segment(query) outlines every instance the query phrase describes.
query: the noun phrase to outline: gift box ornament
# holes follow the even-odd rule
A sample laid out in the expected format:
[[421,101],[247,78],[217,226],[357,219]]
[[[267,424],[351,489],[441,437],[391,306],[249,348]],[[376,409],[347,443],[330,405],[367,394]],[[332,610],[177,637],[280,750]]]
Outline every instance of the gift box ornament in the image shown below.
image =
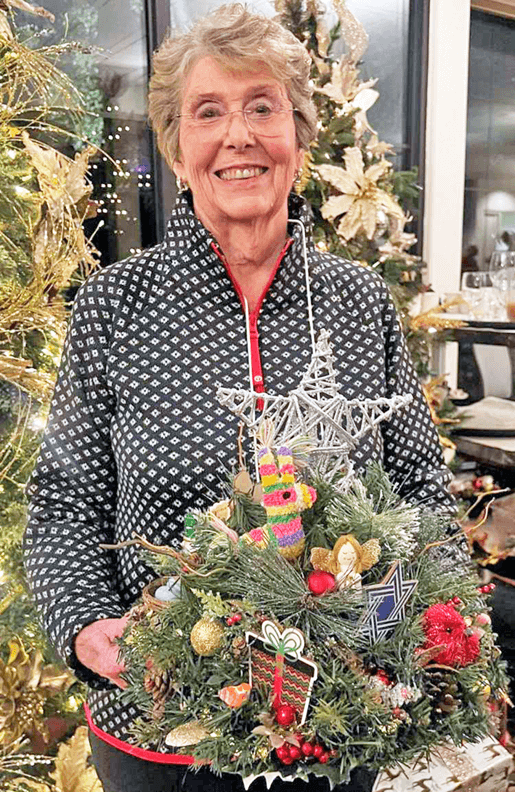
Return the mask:
[[380,773],[373,788],[373,792],[508,792],[509,776],[512,766],[512,757],[504,747],[490,736],[477,743],[466,743],[458,747],[450,743],[435,747],[428,762],[424,759],[414,760],[406,765],[386,769]]
[[300,630],[293,628],[280,629],[274,622],[267,620],[262,624],[262,636],[251,632],[246,632],[246,641],[250,648],[249,663],[249,681],[252,686],[261,686],[270,692],[276,709],[286,704],[295,709],[300,726],[306,721],[313,685],[318,676],[318,667],[314,662],[302,656],[304,645],[304,637]]

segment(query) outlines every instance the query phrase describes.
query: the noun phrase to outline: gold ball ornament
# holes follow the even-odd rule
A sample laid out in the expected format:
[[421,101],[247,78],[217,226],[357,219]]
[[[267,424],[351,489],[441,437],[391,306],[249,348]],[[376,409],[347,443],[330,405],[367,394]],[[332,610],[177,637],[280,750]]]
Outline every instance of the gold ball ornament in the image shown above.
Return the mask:
[[178,748],[197,744],[201,741],[209,736],[208,732],[199,721],[191,721],[191,722],[181,725],[171,730],[165,738],[165,743],[169,746]]
[[200,656],[211,656],[220,648],[224,634],[224,629],[220,622],[212,620],[208,618],[201,618],[193,627],[190,636],[191,645],[196,653]]

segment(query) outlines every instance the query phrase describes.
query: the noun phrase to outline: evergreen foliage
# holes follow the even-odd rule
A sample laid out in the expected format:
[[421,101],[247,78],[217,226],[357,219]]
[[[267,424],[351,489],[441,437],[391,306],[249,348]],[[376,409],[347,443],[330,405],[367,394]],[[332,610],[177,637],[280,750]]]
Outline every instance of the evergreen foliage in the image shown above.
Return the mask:
[[[181,597],[156,609],[148,601],[135,607],[121,645],[129,686],[122,696],[140,708],[143,714],[134,727],[134,741],[148,748],[163,747],[168,732],[186,724],[203,727],[197,743],[175,750],[209,761],[214,772],[233,772],[245,775],[273,770],[305,777],[308,772],[327,776],[335,783],[347,779],[353,767],[365,765],[377,769],[413,758],[447,737],[456,743],[478,740],[489,731],[489,698],[501,701],[507,680],[486,619],[481,620],[480,656],[466,666],[440,667],[424,649],[424,614],[430,605],[452,601],[468,625],[488,608],[458,531],[444,518],[401,503],[382,468],[375,465],[344,494],[332,483],[316,481],[319,493],[318,508],[305,513],[306,549],[296,561],[287,561],[271,546],[260,549],[242,541],[236,544],[210,524],[210,513],[198,515],[193,539],[188,539],[181,561],[146,552],[145,558],[161,576],[164,562],[181,579]],[[331,549],[338,535],[350,533],[361,543],[375,536],[383,549],[377,563],[362,575],[364,585],[381,583],[394,560],[402,559],[403,579],[419,581],[407,605],[405,617],[386,638],[371,643],[360,628],[365,606],[359,590],[349,587],[315,596],[307,585],[313,541]],[[279,726],[267,691],[254,683],[247,703],[233,710],[219,698],[219,690],[247,680],[249,657],[244,635],[249,631],[259,635],[265,617],[283,629],[300,628],[307,642],[303,654],[317,664],[318,672],[305,725]],[[327,763],[299,761],[285,768],[273,747],[300,734],[305,740],[317,740],[331,753]],[[144,688],[149,665],[173,674],[173,690],[164,703],[164,713],[156,719],[153,698]],[[191,632],[198,621],[207,619],[224,628],[209,655],[198,655]],[[443,668],[445,679],[437,684],[453,693],[450,711],[440,710],[434,673]],[[396,685],[417,692],[396,705],[391,697]],[[217,545],[216,559],[207,550],[212,543]]]

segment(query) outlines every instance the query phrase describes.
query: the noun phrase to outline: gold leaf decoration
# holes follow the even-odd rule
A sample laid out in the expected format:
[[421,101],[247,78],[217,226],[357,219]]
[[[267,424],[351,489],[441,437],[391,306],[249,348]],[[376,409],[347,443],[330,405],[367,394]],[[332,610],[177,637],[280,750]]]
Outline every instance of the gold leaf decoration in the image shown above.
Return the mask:
[[43,714],[45,701],[61,691],[66,691],[75,679],[70,672],[51,665],[44,666],[42,653],[38,650],[27,651],[18,637],[14,637],[8,644],[10,653],[7,662],[0,661],[0,746],[7,748],[15,743],[26,734],[37,730],[44,734],[45,726]]
[[171,730],[165,738],[165,742],[168,746],[175,747],[185,747],[195,745],[209,736],[209,733],[199,721],[193,721],[183,724]]
[[81,725],[66,743],[61,744],[55,762],[55,771],[51,774],[55,781],[56,792],[103,792],[103,787],[93,766],[88,764],[88,758],[91,752],[87,727]]
[[435,307],[410,319],[410,327],[412,331],[427,331],[431,329],[434,331],[441,331],[449,329],[458,328],[467,326],[467,322],[462,320],[447,318],[441,314],[454,303],[451,301]]

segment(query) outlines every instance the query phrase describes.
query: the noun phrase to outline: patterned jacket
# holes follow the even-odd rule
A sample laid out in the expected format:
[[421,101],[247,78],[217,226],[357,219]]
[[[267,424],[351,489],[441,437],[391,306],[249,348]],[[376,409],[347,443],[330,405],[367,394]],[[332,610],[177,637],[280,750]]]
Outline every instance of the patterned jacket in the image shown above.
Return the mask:
[[[31,515],[26,536],[26,565],[33,592],[49,635],[61,656],[92,689],[89,703],[95,725],[121,740],[136,710],[119,703],[118,690],[80,664],[72,651],[77,631],[95,620],[123,616],[153,575],[133,547],[114,552],[99,549],[99,544],[126,540],[136,531],[155,544],[179,545],[185,514],[193,508],[203,509],[223,497],[222,484],[237,461],[237,418],[217,403],[217,386],[248,388],[248,365],[245,321],[241,301],[213,241],[183,196],[178,201],[162,244],[94,274],[81,289],[77,297],[40,459],[31,486]],[[413,393],[412,404],[363,440],[353,456],[359,471],[371,460],[381,460],[404,496],[432,507],[448,507],[451,501],[445,489],[449,471],[443,466],[438,440],[411,364],[386,285],[373,271],[318,251],[307,238],[315,328],[329,328],[343,394],[349,398],[386,396],[396,393]],[[267,391],[283,395],[297,385],[311,357],[301,239],[297,223],[289,229],[292,238],[261,305],[258,323],[251,323],[261,376]],[[291,195],[289,213],[309,226],[309,209],[302,199]]]

